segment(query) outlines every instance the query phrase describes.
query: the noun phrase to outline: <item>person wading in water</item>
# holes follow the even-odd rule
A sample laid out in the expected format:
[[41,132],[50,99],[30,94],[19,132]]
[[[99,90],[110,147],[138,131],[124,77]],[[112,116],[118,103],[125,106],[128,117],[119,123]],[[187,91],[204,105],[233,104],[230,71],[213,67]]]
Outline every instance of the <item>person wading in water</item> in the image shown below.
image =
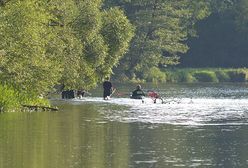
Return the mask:
[[144,91],[141,89],[141,85],[137,85],[136,90],[133,91],[131,97],[129,98],[136,99],[143,99],[143,98],[145,95]]
[[108,76],[105,81],[103,83],[103,99],[106,100],[110,99],[111,94],[113,90],[113,88],[112,83],[108,80],[110,80]]

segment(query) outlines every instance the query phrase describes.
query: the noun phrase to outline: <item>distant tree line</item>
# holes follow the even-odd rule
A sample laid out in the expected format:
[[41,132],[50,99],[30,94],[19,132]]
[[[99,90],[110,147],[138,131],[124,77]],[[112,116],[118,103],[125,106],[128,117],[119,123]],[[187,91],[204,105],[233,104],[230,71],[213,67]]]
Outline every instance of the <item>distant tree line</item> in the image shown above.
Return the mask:
[[215,0],[217,1],[212,1],[211,8],[211,15],[200,21],[195,25],[199,36],[187,39],[187,43],[190,49],[186,54],[182,54],[180,60],[181,64],[178,66],[185,67],[220,67],[231,68],[248,67],[248,46],[247,48],[248,40],[248,0],[225,0],[219,1]]

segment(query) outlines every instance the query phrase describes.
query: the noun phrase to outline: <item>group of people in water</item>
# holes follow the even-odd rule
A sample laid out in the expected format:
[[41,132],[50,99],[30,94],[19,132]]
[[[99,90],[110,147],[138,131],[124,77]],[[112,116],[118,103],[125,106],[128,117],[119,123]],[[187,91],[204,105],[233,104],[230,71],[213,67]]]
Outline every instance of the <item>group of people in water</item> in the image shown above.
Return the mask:
[[[155,104],[157,99],[161,99],[163,103],[163,100],[156,92],[152,91],[147,91],[147,94],[142,90],[141,85],[137,85],[135,90],[133,91],[132,92],[130,96],[131,99],[142,99],[142,103],[144,97],[147,96],[153,99],[153,100]],[[90,94],[88,92],[83,89],[79,89],[81,90],[73,91],[75,90],[70,90],[62,91],[62,99],[83,98],[86,93]],[[109,100],[113,94],[114,94],[116,90],[111,83],[109,78],[105,78],[107,79],[103,82],[103,99],[105,100]]]
[[[106,100],[110,99],[111,95],[117,90],[113,88],[112,84],[109,80],[109,78],[105,78],[107,79],[103,82],[103,99]],[[144,100],[143,99],[146,95],[144,91],[142,90],[141,85],[137,85],[135,90],[134,90],[130,96],[131,99],[140,99]],[[148,91],[147,96],[153,99],[154,103],[156,103],[157,99],[161,99],[161,100],[163,104],[163,99],[154,91]]]

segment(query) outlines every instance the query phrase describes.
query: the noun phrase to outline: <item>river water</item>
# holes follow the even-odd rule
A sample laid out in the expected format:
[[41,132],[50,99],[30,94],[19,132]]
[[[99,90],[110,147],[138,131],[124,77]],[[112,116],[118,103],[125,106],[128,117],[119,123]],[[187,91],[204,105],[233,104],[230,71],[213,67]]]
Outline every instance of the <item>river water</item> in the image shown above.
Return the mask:
[[101,98],[101,88],[92,91],[92,95],[80,99],[68,100],[62,100],[58,98],[51,99],[51,103],[59,107],[59,112],[28,112],[4,113],[0,114],[0,168],[168,168],[172,167],[229,168],[248,168],[248,84],[217,84],[159,85],[152,85],[146,84],[143,88],[157,91],[164,100],[163,105],[159,99],[155,105],[150,97],[143,100],[145,101],[129,99],[128,95],[135,86],[117,85],[117,90],[111,100],[105,101]]

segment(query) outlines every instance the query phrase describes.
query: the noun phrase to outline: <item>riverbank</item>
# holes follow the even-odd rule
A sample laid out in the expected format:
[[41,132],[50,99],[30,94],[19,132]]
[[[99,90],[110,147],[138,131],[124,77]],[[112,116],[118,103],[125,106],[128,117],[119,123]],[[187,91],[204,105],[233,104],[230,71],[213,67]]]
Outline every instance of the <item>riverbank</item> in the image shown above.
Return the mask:
[[212,82],[216,83],[221,82],[247,82],[248,80],[248,69],[246,68],[233,69],[215,68],[177,68],[173,69],[167,69],[163,72],[166,74],[166,82],[177,83],[182,82],[186,83],[203,82]]
[[[7,112],[26,111],[30,109],[27,108],[27,105],[34,106],[41,106],[50,107],[49,102],[47,99],[40,97],[37,95],[30,93],[20,92],[19,90],[7,85],[0,85],[0,113],[3,112]],[[32,108],[31,110],[29,111],[32,111]],[[24,106],[25,104],[25,108]]]
[[[248,68],[233,69],[211,68],[202,68],[198,69],[192,68],[172,68],[170,69],[165,69],[162,71],[153,71],[157,73],[151,73],[147,76],[145,80],[132,79],[132,80],[124,78],[121,80],[113,80],[118,82],[122,81],[126,83],[144,83],[148,82],[159,83],[200,83],[204,82],[208,83],[208,82],[212,83],[231,82],[248,82]],[[20,111],[27,110],[27,108],[23,108],[23,105],[33,106],[50,107],[49,102],[46,98],[40,98],[38,95],[32,94],[23,93],[12,87],[4,85],[0,85],[0,112],[5,112]]]
[[128,79],[126,76],[122,76],[115,79],[115,81],[121,81],[126,82],[128,81],[132,83],[143,83],[147,82],[164,83],[196,83],[209,82],[213,83],[230,82],[247,82],[248,80],[248,69],[246,68],[236,68],[238,69],[230,68],[166,68],[161,70],[157,68],[152,68],[144,75],[144,79],[141,80],[136,78],[134,79]]

